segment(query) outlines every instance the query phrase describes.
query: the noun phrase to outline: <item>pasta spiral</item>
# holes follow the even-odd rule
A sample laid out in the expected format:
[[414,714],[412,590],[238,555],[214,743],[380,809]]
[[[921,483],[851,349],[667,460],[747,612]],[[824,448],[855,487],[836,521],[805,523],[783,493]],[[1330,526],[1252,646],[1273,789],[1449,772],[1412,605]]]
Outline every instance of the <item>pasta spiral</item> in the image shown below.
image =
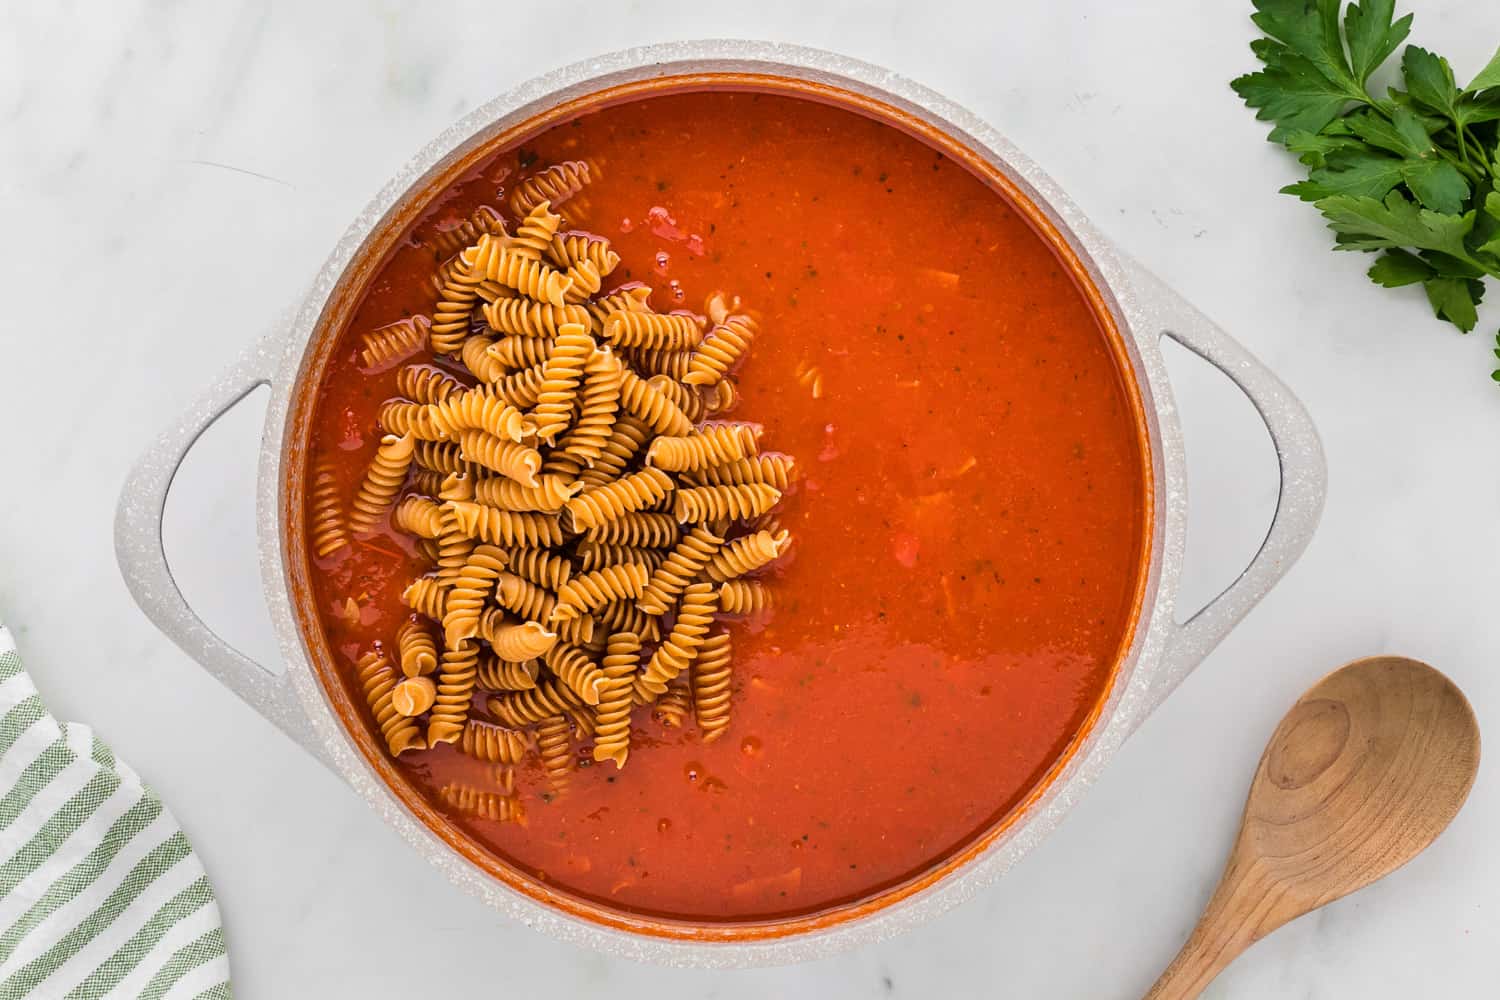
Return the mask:
[[564,793],[569,786],[576,763],[571,742],[571,731],[568,719],[565,715],[557,715],[541,721],[537,729],[538,754],[553,790],[558,794]]
[[513,611],[524,619],[542,622],[550,622],[556,603],[556,596],[546,590],[512,573],[503,573],[496,582],[495,595],[497,603],[503,608]]
[[620,256],[610,247],[609,240],[583,233],[572,233],[555,235],[548,255],[558,267],[566,269],[583,262],[590,263],[601,276],[608,276],[620,263]]
[[488,763],[510,765],[520,764],[529,746],[529,741],[522,731],[471,718],[465,725],[459,743],[459,748],[465,755]]
[[667,556],[662,550],[583,540],[577,548],[581,572],[589,572],[606,566],[624,563],[640,563],[646,565],[653,572]]
[[435,365],[413,364],[402,368],[397,372],[396,389],[399,394],[418,403],[432,404],[441,402],[453,394],[464,389],[463,383]]
[[408,485],[414,493],[431,497],[436,496],[441,486],[443,474],[434,470],[420,467],[419,463],[414,462],[414,467],[408,472]]
[[544,370],[546,364],[556,346],[556,338],[544,338],[508,335],[495,341],[486,348],[486,353],[507,371],[527,367],[542,366]]
[[706,409],[703,397],[697,390],[684,385],[679,381],[665,374],[657,374],[647,379],[647,384],[663,394],[682,410],[689,420],[696,423],[702,419]]
[[508,478],[489,478],[476,481],[474,485],[474,500],[485,505],[511,511],[534,511],[546,513],[560,513],[565,503],[582,489],[581,484],[543,472],[538,478],[538,485],[534,488],[528,488]]
[[518,409],[527,410],[535,406],[544,380],[545,363],[534,365],[512,373],[495,383],[495,393]]
[[710,583],[698,582],[690,585],[685,589],[676,620],[669,635],[653,654],[642,673],[635,679],[637,701],[649,702],[664,692],[668,683],[691,664],[703,642],[718,605],[716,589]]
[[550,166],[519,183],[511,193],[509,203],[513,213],[518,217],[528,214],[539,204],[561,204],[581,191],[592,179],[589,165],[580,159],[561,162]]
[[627,514],[589,529],[584,534],[585,541],[625,545],[649,548],[662,548],[674,545],[678,537],[679,529],[677,521],[669,514],[648,512]]
[[518,624],[507,624],[492,628],[486,637],[497,657],[505,661],[520,662],[542,656],[555,647],[558,640],[556,633],[549,631],[538,622],[529,621]]
[[634,600],[640,597],[651,574],[644,564],[626,563],[604,567],[595,571],[574,576],[565,586],[559,589],[555,606],[550,620],[561,621],[599,610],[613,601]]
[[405,677],[396,683],[391,693],[392,708],[399,714],[406,717],[416,717],[428,711],[434,703],[436,692],[435,684],[429,676]]
[[731,641],[728,632],[718,631],[705,640],[692,667],[690,681],[695,716],[702,735],[703,742],[710,743],[723,736],[730,722],[731,674]]
[[608,484],[579,494],[565,503],[564,512],[575,530],[585,531],[650,507],[667,497],[675,485],[667,474],[658,469],[646,468]]
[[463,783],[449,783],[439,791],[438,798],[447,807],[463,815],[495,822],[524,822],[524,811],[520,800],[517,796],[479,789]]
[[577,695],[554,678],[539,681],[535,689],[510,692],[492,696],[487,700],[486,707],[490,714],[503,724],[515,728],[523,728],[553,716],[565,714],[568,708],[582,704]]
[[607,315],[603,321],[603,338],[616,346],[680,350],[695,347],[702,341],[703,333],[696,319],[689,315],[680,313],[659,313],[640,311],[619,311]]
[[711,386],[722,380],[730,370],[748,351],[756,333],[756,325],[746,316],[736,316],[725,320],[714,327],[693,354],[688,373],[683,379],[684,383],[695,386]]
[[738,403],[738,392],[733,381],[725,378],[713,386],[707,395],[706,402],[706,412],[710,414],[719,414],[729,411]]
[[621,389],[621,405],[658,434],[687,435],[693,428],[693,423],[672,400],[633,372],[626,370],[623,375]]
[[659,436],[652,442],[645,460],[650,465],[670,471],[694,471],[741,460],[758,452],[758,437],[755,426],[742,423],[708,424],[686,436]]
[[704,576],[712,582],[722,583],[758,570],[776,560],[785,551],[791,537],[785,530],[776,535],[763,530],[736,539],[725,546],[710,560],[704,569]]
[[619,416],[593,465],[581,472],[579,481],[584,488],[595,488],[619,478],[634,457],[645,445],[650,433],[649,429],[634,416]]
[[692,351],[678,350],[636,348],[629,350],[627,356],[632,364],[644,375],[652,377],[660,375],[680,382],[691,368]]
[[563,536],[558,516],[544,513],[507,511],[465,501],[450,501],[446,506],[453,515],[457,530],[467,537],[477,539],[488,544],[511,547],[544,548],[554,547],[562,544]]
[[542,200],[530,208],[524,215],[513,238],[509,241],[508,250],[512,253],[540,261],[549,248],[562,222],[562,217],[551,211],[549,201]]
[[318,463],[314,477],[309,506],[309,534],[313,551],[318,558],[325,558],[350,544],[339,497],[337,482],[332,466],[325,460]]
[[[504,551],[492,545],[482,544],[475,547],[462,569],[454,579],[448,593],[442,622],[447,648],[453,649],[463,642],[477,636],[486,598],[495,586],[499,576],[506,566],[508,557]],[[525,659],[525,655],[512,658]]]
[[430,407],[400,399],[391,399],[382,404],[378,413],[379,424],[387,434],[409,436],[416,440],[441,441],[447,437],[447,433],[432,422]]
[[430,323],[426,316],[413,316],[367,332],[363,336],[359,357],[360,367],[368,373],[381,371],[417,353],[429,339]]
[[652,291],[650,287],[639,283],[631,283],[620,287],[607,294],[596,299],[586,306],[594,320],[593,331],[602,334],[604,321],[610,313],[626,311],[650,311],[649,300]]
[[[460,357],[464,365],[481,383],[492,384],[499,382],[506,378],[510,366],[490,352],[496,341],[491,338],[479,335],[470,335],[463,341],[460,350]],[[510,397],[500,394],[509,402],[516,405]]]
[[681,728],[685,723],[691,702],[690,681],[691,666],[668,682],[662,694],[655,699],[654,714],[666,728]]
[[440,661],[437,698],[429,716],[427,742],[432,746],[442,743],[452,743],[459,740],[468,717],[476,677],[479,652],[478,644],[466,640],[455,647],[444,650]]
[[695,524],[652,574],[637,603],[640,610],[650,615],[664,615],[692,580],[716,557],[725,539],[704,524]]
[[554,348],[545,365],[543,382],[536,407],[532,412],[538,438],[549,444],[566,428],[572,417],[579,385],[584,375],[586,366],[595,350],[594,340],[583,326],[576,324],[564,324],[561,328]]
[[453,256],[474,243],[485,233],[502,237],[505,232],[504,222],[499,213],[490,205],[480,205],[470,217],[448,228],[435,231],[425,242],[437,255],[444,258]]
[[[420,440],[414,444],[413,463],[419,467],[446,474],[462,473],[471,477],[477,476],[483,471],[479,466],[464,459],[456,442]],[[431,496],[438,496],[438,490],[426,491]]]
[[564,298],[567,302],[577,304],[585,302],[593,295],[599,291],[602,285],[602,276],[598,268],[591,261],[583,260],[569,266],[563,271],[564,277],[570,281],[570,286]]
[[444,282],[434,310],[429,335],[431,349],[438,354],[457,354],[471,331],[471,312],[478,296],[477,286],[484,277],[472,270],[461,259],[450,270]]
[[703,485],[737,485],[749,483],[766,483],[783,492],[789,489],[795,475],[795,463],[790,456],[777,453],[759,455],[710,467],[696,472],[694,478]]
[[719,587],[720,608],[723,613],[731,615],[752,615],[768,610],[774,605],[770,589],[759,581],[738,579],[726,582]]
[[631,710],[633,702],[633,680],[639,664],[642,645],[639,635],[629,632],[617,632],[610,635],[601,667],[602,680],[600,697],[595,716],[595,744],[591,755],[596,762],[615,761],[618,770],[624,766],[629,753]]
[[536,259],[514,252],[492,237],[482,237],[477,245],[464,252],[461,259],[477,274],[511,288],[530,298],[560,307],[565,304],[565,295],[572,282],[562,274]]
[[[477,675],[477,686],[483,690],[494,692],[529,690],[536,688],[539,671],[539,662],[533,659],[522,661],[508,661],[489,655],[480,658]],[[489,631],[482,620],[481,636]],[[498,610],[492,609],[486,617]]]
[[446,501],[443,505],[443,525],[438,540],[438,565],[437,578],[440,585],[446,588],[455,579],[466,563],[475,545],[474,540],[462,530],[452,505],[460,498],[472,495],[472,483],[463,473],[447,476],[438,495]]
[[718,518],[747,519],[769,511],[780,500],[780,491],[765,483],[696,487],[677,490],[673,511],[680,522],[704,521]]
[[355,535],[373,534],[378,528],[379,521],[393,505],[411,463],[414,440],[409,436],[386,435],[382,440],[353,502],[348,523]]
[[654,642],[660,637],[659,619],[647,615],[639,610],[633,601],[623,600],[610,603],[598,611],[598,620],[604,628],[610,631],[630,631],[640,636],[643,641]]
[[446,603],[446,591],[436,577],[424,576],[416,579],[407,585],[402,594],[403,603],[418,613],[437,622],[442,619]]
[[620,388],[623,375],[621,367],[608,347],[603,347],[593,352],[585,365],[583,388],[578,399],[578,414],[576,422],[560,450],[587,465],[591,465],[602,455],[604,446],[611,436],[619,404]]
[[407,677],[425,676],[435,672],[438,662],[436,642],[430,630],[425,624],[413,619],[407,619],[398,630],[396,640],[401,671]]
[[401,500],[394,509],[392,516],[392,523],[397,530],[422,538],[435,539],[441,535],[443,520],[443,513],[440,505],[427,497],[409,495]]
[[587,705],[597,705],[600,699],[604,677],[597,663],[581,649],[568,643],[556,643],[543,657],[544,661],[558,679],[571,690]]
[[356,667],[356,673],[370,710],[391,754],[397,756],[409,749],[424,749],[426,745],[419,730],[410,719],[397,713],[392,703],[392,692],[398,680],[398,674],[383,654],[371,651],[360,658]]
[[579,324],[587,328],[590,322],[590,313],[580,305],[566,305],[559,307],[527,299],[518,298],[506,300],[498,300],[484,307],[484,318],[491,329],[506,335],[535,338],[556,338],[560,326],[567,324]]
[[567,583],[573,572],[572,562],[566,557],[538,548],[517,549],[511,553],[511,572],[537,585],[556,591]]
[[524,422],[520,411],[487,389],[479,388],[456,393],[442,402],[425,407],[429,423],[444,436],[451,438],[460,437],[465,430],[481,430],[493,437],[518,443],[523,435]]
[[538,486],[536,476],[541,466],[541,458],[537,450],[510,440],[502,439],[482,430],[467,429],[461,431],[459,436],[460,452],[465,459],[531,488]]

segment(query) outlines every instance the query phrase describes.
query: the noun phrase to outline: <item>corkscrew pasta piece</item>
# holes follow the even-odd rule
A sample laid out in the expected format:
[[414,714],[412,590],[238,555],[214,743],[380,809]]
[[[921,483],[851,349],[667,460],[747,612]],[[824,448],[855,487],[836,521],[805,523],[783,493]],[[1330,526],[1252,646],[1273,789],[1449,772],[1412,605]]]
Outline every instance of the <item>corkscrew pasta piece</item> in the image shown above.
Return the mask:
[[769,610],[773,605],[772,591],[758,580],[730,580],[719,587],[720,608],[721,612],[728,615],[750,615]]
[[716,553],[704,568],[703,575],[712,582],[722,583],[756,571],[776,560],[786,549],[790,541],[790,534],[784,530],[777,534],[762,530],[733,540]]
[[[560,268],[566,269],[584,262],[591,264],[601,277],[610,275],[620,262],[620,257],[611,247],[607,239],[584,233],[568,233],[555,236],[548,254],[551,260]],[[623,301],[618,306],[625,308]]]
[[393,709],[399,714],[409,718],[413,718],[427,712],[435,702],[436,686],[431,677],[419,676],[402,678],[393,688],[391,696]]
[[690,680],[691,666],[670,680],[662,694],[655,699],[654,714],[666,728],[683,728],[691,703]]
[[488,544],[517,548],[548,548],[562,545],[563,537],[559,516],[537,512],[507,511],[471,502],[451,501],[444,506],[452,513],[457,530],[465,536]]
[[413,452],[413,439],[409,436],[386,435],[382,440],[353,502],[349,518],[349,526],[356,536],[372,534],[377,530],[380,520],[393,505],[410,466]]
[[413,493],[426,496],[436,496],[440,488],[444,474],[430,469],[419,467],[415,461],[413,467],[408,474],[408,485]]
[[529,621],[522,623],[501,625],[492,629],[486,637],[496,656],[507,661],[519,662],[543,656],[557,644],[558,638],[555,632],[549,631],[538,622]]
[[415,316],[392,323],[367,332],[363,336],[359,355],[360,367],[368,373],[382,371],[420,351],[429,339],[430,321],[424,316]]
[[[463,391],[465,387],[459,380],[436,366],[424,364],[411,364],[400,369],[397,374],[396,389],[401,396],[418,403],[427,404],[439,403],[455,393]],[[424,334],[421,342],[427,341]]]
[[474,500],[484,505],[510,511],[533,511],[547,513],[560,513],[565,503],[582,490],[582,485],[545,472],[545,462],[536,487],[526,487],[515,481],[503,477],[478,479],[474,484]]
[[577,459],[586,466],[591,465],[601,456],[613,430],[618,409],[623,370],[608,347],[601,347],[592,353],[585,365],[582,391],[578,398],[578,412],[576,422],[559,448],[561,452]]
[[445,610],[446,598],[446,591],[438,579],[432,576],[424,576],[413,580],[404,590],[402,596],[403,603],[420,614],[436,621],[441,620]]
[[585,531],[622,518],[629,514],[646,510],[667,497],[675,485],[666,472],[653,468],[645,468],[608,484],[579,494],[565,503],[564,514],[575,531]]
[[[493,590],[508,561],[506,553],[493,545],[481,544],[475,548],[449,588],[442,623],[447,649],[453,649],[478,635],[480,618],[485,606],[486,598]],[[514,659],[525,659],[523,655]]]
[[496,394],[522,411],[528,410],[536,405],[544,378],[545,362],[509,374],[493,383]]
[[510,252],[539,261],[551,248],[553,239],[562,223],[562,217],[551,211],[549,202],[543,199],[525,212],[514,236],[507,247]]
[[652,432],[635,416],[617,414],[617,420],[593,465],[580,473],[579,481],[583,489],[589,489],[598,487],[619,478],[636,455],[645,445]]
[[628,514],[587,530],[584,535],[585,541],[651,548],[662,548],[674,545],[679,535],[679,524],[672,515],[652,512]]
[[661,393],[673,402],[695,424],[702,420],[706,411],[704,399],[698,390],[685,386],[679,381],[667,375],[659,374],[647,378],[647,384]]
[[462,569],[477,542],[462,530],[452,504],[467,501],[460,499],[472,496],[472,481],[464,473],[456,473],[445,477],[438,496],[444,500],[442,529],[438,538],[438,561],[437,578],[439,585],[445,588],[450,585]]
[[671,551],[666,558],[653,572],[637,603],[642,611],[650,615],[664,615],[676,602],[685,589],[717,556],[725,539],[704,524],[696,524]]
[[[397,631],[396,642],[401,672],[408,678],[429,675],[435,672],[438,662],[436,641],[428,625],[416,619],[407,619]],[[441,614],[432,617],[441,619]]]
[[391,399],[382,404],[378,414],[379,425],[387,434],[408,436],[416,440],[443,441],[448,435],[432,421],[430,409],[423,405],[400,399]]
[[430,346],[435,354],[457,354],[471,331],[470,315],[478,297],[477,288],[484,275],[475,272],[460,259],[448,272],[435,307],[429,333]]
[[509,202],[512,212],[519,217],[527,214],[540,204],[560,205],[583,190],[592,178],[589,164],[580,160],[571,160],[551,165],[519,183],[511,193]]
[[570,722],[566,715],[557,715],[544,720],[537,726],[537,743],[539,757],[554,792],[560,795],[568,789],[576,763],[572,746]]
[[768,453],[710,467],[694,473],[693,480],[702,485],[740,485],[748,483],[766,483],[783,492],[788,490],[796,474],[794,461],[790,456],[777,453]]
[[486,469],[512,479],[530,488],[536,488],[538,484],[536,476],[541,467],[541,456],[537,450],[515,441],[500,438],[481,430],[461,430],[459,438],[460,451],[465,460],[476,463]]
[[553,623],[549,626],[558,634],[560,641],[567,642],[588,649],[602,648],[603,629],[598,626],[595,618],[587,614],[581,614],[576,617]]
[[512,573],[503,573],[497,581],[495,588],[495,598],[500,607],[510,610],[524,619],[550,623],[556,603],[555,595],[541,587]]
[[623,373],[621,387],[621,406],[639,419],[657,434],[686,435],[693,429],[693,423],[672,400],[633,372],[628,370]]
[[[530,690],[536,687],[541,665],[538,660],[512,661],[502,660],[491,654],[480,658],[477,674],[477,686],[484,691],[500,692]],[[481,638],[494,629],[481,622]],[[496,608],[486,612],[486,618],[493,614],[503,616]]]
[[471,718],[465,725],[459,743],[459,749],[467,756],[492,764],[515,765],[521,763],[529,747],[529,741],[523,731]]
[[781,492],[765,482],[739,485],[709,486],[679,489],[674,496],[674,512],[679,521],[686,523],[720,518],[747,519],[769,511],[780,500]]
[[585,651],[569,643],[556,643],[543,656],[543,661],[557,678],[577,695],[584,704],[592,706],[599,703],[604,678],[599,666]]
[[692,352],[687,350],[679,350],[640,348],[633,348],[624,353],[634,367],[643,375],[651,377],[664,376],[678,382],[682,380],[691,368]]
[[[484,384],[497,384],[507,378],[510,367],[490,351],[497,342],[492,338],[480,335],[471,335],[463,340],[460,350],[460,357],[466,369]],[[516,406],[513,397],[497,392],[502,398]]]
[[597,611],[613,601],[635,600],[640,599],[651,573],[643,563],[625,563],[601,568],[592,572],[576,575],[558,591],[557,600],[550,621],[561,621]]
[[516,290],[527,297],[560,307],[565,304],[565,295],[572,282],[561,273],[537,260],[512,251],[494,238],[486,236],[462,255],[466,265],[483,278],[494,281]]
[[590,315],[584,306],[571,304],[558,307],[522,298],[498,300],[484,307],[483,315],[489,327],[502,335],[548,339],[557,337],[561,326],[567,324],[579,324],[586,328],[590,325]]
[[725,413],[733,408],[738,402],[738,391],[733,380],[726,378],[711,387],[706,396],[706,413],[712,415]]
[[631,715],[634,676],[640,664],[642,644],[640,637],[633,633],[622,631],[610,635],[601,665],[600,699],[596,708],[593,758],[597,763],[613,759],[618,769],[623,768],[629,753]]
[[500,364],[505,372],[520,368],[542,366],[544,370],[547,362],[556,346],[556,338],[543,338],[508,335],[493,342],[486,349],[487,354]]
[[480,430],[495,438],[511,442],[518,442],[522,439],[525,424],[520,411],[486,388],[477,388],[456,393],[440,403],[429,405],[425,410],[429,424],[446,438],[460,438],[465,431]]
[[565,714],[568,708],[583,704],[577,695],[555,678],[550,677],[540,681],[534,689],[510,692],[491,696],[486,703],[487,711],[502,724],[514,728],[525,728],[552,716]]
[[554,349],[546,361],[543,382],[536,407],[531,414],[538,438],[545,443],[551,444],[570,422],[575,408],[579,385],[584,376],[586,366],[595,351],[595,342],[582,325],[565,323],[560,329]]
[[590,572],[607,566],[625,563],[638,563],[646,565],[653,572],[667,556],[663,550],[585,540],[579,543],[576,552],[579,559],[579,571]]
[[606,315],[603,321],[603,338],[617,347],[630,347],[681,350],[697,347],[703,337],[702,329],[694,317],[681,313],[659,313],[640,311],[619,311]]
[[309,532],[311,545],[314,553],[318,558],[325,558],[350,544],[339,496],[337,482],[332,466],[326,459],[317,464],[309,507]]
[[462,815],[495,822],[515,822],[524,823],[524,809],[518,796],[480,789],[469,785],[455,782],[443,786],[437,795],[443,805]]
[[608,631],[629,631],[638,635],[643,641],[653,642],[660,638],[660,619],[650,616],[639,610],[634,601],[622,600],[610,603],[597,611],[597,618],[601,626]]
[[393,526],[399,531],[425,539],[435,539],[440,536],[443,524],[443,514],[442,507],[430,498],[416,495],[408,495],[397,504],[392,515]]
[[537,585],[555,591],[568,581],[573,571],[573,564],[567,557],[541,548],[512,549],[509,571]]
[[464,641],[443,651],[437,681],[437,695],[429,716],[426,742],[431,746],[458,741],[468,717],[476,678],[479,653],[478,644],[472,641]]
[[656,650],[635,682],[637,701],[650,702],[665,691],[667,683],[691,664],[703,642],[718,606],[717,589],[707,582],[696,582],[685,588],[676,619],[668,636]]
[[498,211],[489,205],[480,205],[470,217],[446,228],[437,230],[424,241],[439,257],[447,258],[459,253],[465,248],[477,242],[481,235],[488,234],[499,236],[505,235],[505,225]]
[[569,280],[570,286],[564,298],[568,303],[579,304],[585,302],[601,289],[603,277],[597,267],[591,261],[583,260],[567,266],[563,272],[565,278]]
[[757,453],[759,435],[756,426],[743,423],[719,423],[705,425],[685,436],[659,436],[652,442],[646,457],[647,464],[664,470],[678,472],[697,471],[742,460]]
[[748,316],[733,316],[719,323],[713,328],[694,353],[687,374],[682,378],[685,384],[695,386],[711,386],[721,381],[748,351],[756,333],[756,326]]
[[[453,442],[428,440],[419,440],[414,443],[413,463],[418,467],[447,475],[461,473],[473,478],[484,474],[484,470],[476,464],[464,459],[457,444]],[[438,496],[438,489],[419,491],[431,496]]]
[[695,717],[705,743],[711,743],[723,736],[730,722],[732,659],[730,634],[725,631],[717,631],[704,641],[690,671],[690,683]]
[[410,749],[424,749],[426,745],[420,732],[410,719],[397,712],[392,702],[392,693],[397,683],[398,674],[383,654],[372,651],[361,657],[356,667],[356,673],[368,706],[391,754],[395,757]]

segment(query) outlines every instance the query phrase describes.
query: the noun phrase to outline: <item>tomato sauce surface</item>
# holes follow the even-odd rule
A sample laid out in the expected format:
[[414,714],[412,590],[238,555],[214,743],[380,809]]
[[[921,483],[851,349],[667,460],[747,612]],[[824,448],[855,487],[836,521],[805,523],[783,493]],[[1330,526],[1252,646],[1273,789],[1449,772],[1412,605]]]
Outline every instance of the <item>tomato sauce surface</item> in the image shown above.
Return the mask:
[[[433,255],[416,237],[493,203],[529,172],[564,159],[593,159],[603,175],[588,190],[584,228],[610,238],[624,262],[604,287],[634,279],[652,284],[656,309],[698,309],[713,289],[738,294],[761,317],[761,332],[739,377],[742,398],[732,417],[764,423],[766,447],[794,455],[804,479],[781,512],[796,545],[770,580],[779,604],[766,619],[734,627],[734,705],[729,734],[709,746],[637,709],[627,767],[584,763],[566,796],[553,797],[534,757],[517,771],[526,824],[461,821],[478,841],[547,884],[627,911],[697,920],[763,919],[817,911],[914,878],[1000,820],[1042,780],[1099,704],[1132,630],[1146,544],[1145,460],[1139,420],[1098,319],[1053,251],[1002,196],[937,150],[894,128],[843,108],[771,93],[697,91],[640,99],[593,111],[497,154],[436,202],[372,284],[320,387],[311,461],[333,460],[345,498],[352,495],[378,441],[376,408],[394,394],[395,369],[369,376],[356,365],[360,333],[432,308]],[[377,642],[392,648],[406,582],[429,568],[408,540],[389,530],[313,566],[315,590],[326,638],[355,696],[354,661]],[[447,747],[404,755],[397,765],[430,796],[449,781],[492,782],[491,769]]]

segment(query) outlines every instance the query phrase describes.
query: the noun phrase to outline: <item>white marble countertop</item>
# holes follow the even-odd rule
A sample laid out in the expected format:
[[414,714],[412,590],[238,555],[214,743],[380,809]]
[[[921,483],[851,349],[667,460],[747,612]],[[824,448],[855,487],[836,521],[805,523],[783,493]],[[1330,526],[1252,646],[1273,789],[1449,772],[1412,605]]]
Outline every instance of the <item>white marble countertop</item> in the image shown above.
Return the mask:
[[[1328,668],[1385,650],[1426,658],[1460,682],[1487,727],[1500,722],[1500,391],[1490,382],[1490,334],[1461,338],[1432,320],[1420,295],[1380,292],[1363,278],[1364,259],[1334,256],[1314,211],[1274,192],[1295,170],[1225,85],[1250,65],[1248,3],[1083,0],[1021,5],[972,0],[714,3],[196,3],[119,2],[78,9],[42,3],[0,5],[0,282],[6,290],[0,354],[0,610],[56,715],[90,722],[163,793],[194,839],[220,892],[240,997],[471,995],[501,987],[530,995],[828,996],[1138,997],[1178,946],[1215,880],[1263,742],[1290,701]],[[302,287],[353,215],[408,155],[463,111],[531,76],[574,59],[648,41],[720,35],[801,41],[888,65],[978,110],[1049,170],[1122,248],[1140,257],[1273,366],[1310,407],[1327,444],[1332,485],[1322,529],[1302,562],[1129,744],[1060,830],[995,888],[918,932],[814,965],[730,973],[676,972],[611,960],[547,941],[457,892],[375,820],[364,804],[159,635],[129,599],[114,565],[110,528],[117,489],[139,451]],[[1500,913],[1500,778],[1488,766],[1452,830],[1404,871],[1258,944],[1209,991],[1215,998],[1467,996],[1492,993]],[[256,655],[275,658],[254,564],[252,481],[263,399],[221,421],[190,459],[169,507],[169,553],[210,624]],[[1248,405],[1191,358],[1172,357],[1189,447],[1193,497],[1187,593],[1201,602],[1238,572],[1270,517],[1275,462]],[[1492,9],[1473,0],[1421,0],[1413,39],[1449,55],[1464,77],[1481,66],[1500,37]]]

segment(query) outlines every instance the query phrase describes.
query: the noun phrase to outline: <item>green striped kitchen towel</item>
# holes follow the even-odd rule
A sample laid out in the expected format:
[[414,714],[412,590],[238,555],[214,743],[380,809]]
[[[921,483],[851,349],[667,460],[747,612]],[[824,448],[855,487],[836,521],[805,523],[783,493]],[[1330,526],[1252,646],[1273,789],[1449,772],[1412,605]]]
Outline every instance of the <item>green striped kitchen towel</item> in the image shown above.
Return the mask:
[[16,998],[189,1000],[232,997],[226,948],[219,910],[204,870],[179,825],[154,793],[85,726],[58,723],[48,714],[21,662],[9,632],[0,624],[0,1000]]

